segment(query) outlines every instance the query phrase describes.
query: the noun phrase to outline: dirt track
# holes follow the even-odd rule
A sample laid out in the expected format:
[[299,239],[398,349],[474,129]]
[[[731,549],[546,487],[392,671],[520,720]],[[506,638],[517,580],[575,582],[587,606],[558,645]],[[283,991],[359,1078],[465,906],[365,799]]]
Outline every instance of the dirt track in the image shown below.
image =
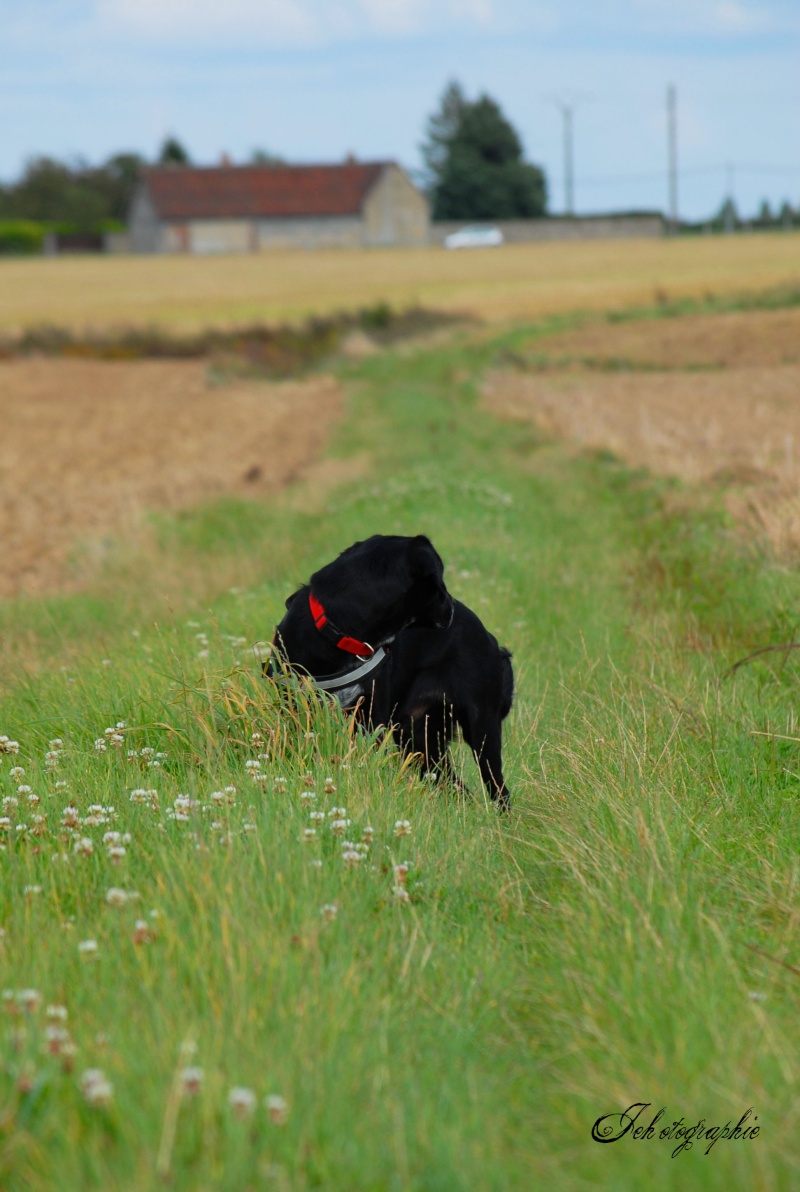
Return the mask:
[[599,324],[534,341],[530,355],[532,371],[504,371],[489,378],[485,390],[488,407],[502,417],[533,421],[544,429],[588,447],[609,449],[627,462],[697,482],[724,485],[728,505],[740,520],[748,521],[782,553],[800,551],[800,310],[649,320],[613,325]]
[[110,538],[136,535],[147,509],[180,509],[225,493],[254,496],[276,491],[293,479],[318,456],[343,405],[340,390],[331,378],[282,383],[248,382],[210,388],[205,381],[205,365],[198,362],[152,362],[126,363],[66,360],[18,360],[0,363],[0,597],[74,586],[89,577],[107,552]]

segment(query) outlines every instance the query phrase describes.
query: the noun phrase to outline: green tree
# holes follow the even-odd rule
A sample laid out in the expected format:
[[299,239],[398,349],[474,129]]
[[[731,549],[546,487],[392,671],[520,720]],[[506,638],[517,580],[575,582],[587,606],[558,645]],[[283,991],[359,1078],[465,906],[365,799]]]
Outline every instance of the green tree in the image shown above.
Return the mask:
[[158,158],[158,164],[191,165],[188,152],[180,141],[176,138],[172,136],[168,136],[164,141],[161,147]]
[[252,151],[250,159],[252,165],[268,165],[281,166],[286,164],[286,159],[267,150],[257,148]]
[[451,82],[443,95],[439,112],[429,119],[426,140],[422,147],[432,198],[434,219],[507,219],[542,216],[546,211],[547,191],[545,174],[541,168],[524,161],[520,138],[495,101],[485,94],[473,102],[466,100],[458,84]]

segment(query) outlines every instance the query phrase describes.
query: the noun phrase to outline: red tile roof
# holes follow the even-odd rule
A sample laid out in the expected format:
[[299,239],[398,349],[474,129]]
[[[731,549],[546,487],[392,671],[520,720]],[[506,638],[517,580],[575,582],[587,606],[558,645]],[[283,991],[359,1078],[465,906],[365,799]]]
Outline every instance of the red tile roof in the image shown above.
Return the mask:
[[143,177],[159,217],[168,220],[215,218],[249,218],[305,216],[342,216],[359,214],[366,197],[388,162],[333,165],[287,166],[228,166],[201,168],[181,166],[155,167],[143,170]]

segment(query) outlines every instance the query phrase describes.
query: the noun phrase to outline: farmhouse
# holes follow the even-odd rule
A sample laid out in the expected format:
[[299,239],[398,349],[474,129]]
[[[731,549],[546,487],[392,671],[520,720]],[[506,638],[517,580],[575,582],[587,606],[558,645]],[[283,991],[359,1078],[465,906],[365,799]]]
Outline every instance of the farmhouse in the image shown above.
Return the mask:
[[400,166],[392,162],[360,163],[350,159],[339,165],[259,165],[201,168],[173,165],[144,169],[133,197],[129,218],[130,249],[138,253],[217,253],[254,252],[273,247],[385,246],[426,244],[430,218],[427,201]]

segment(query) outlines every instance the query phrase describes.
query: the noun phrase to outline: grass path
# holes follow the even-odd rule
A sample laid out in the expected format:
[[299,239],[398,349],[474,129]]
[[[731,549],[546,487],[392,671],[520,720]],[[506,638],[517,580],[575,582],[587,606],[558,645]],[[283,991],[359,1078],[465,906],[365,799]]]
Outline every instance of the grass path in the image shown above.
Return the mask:
[[[26,672],[10,675],[0,702],[0,731],[21,744],[0,766],[8,842],[0,871],[7,1029],[1,1044],[0,1182],[7,1188],[179,1188],[423,1192],[555,1188],[794,1188],[798,1179],[797,965],[798,801],[795,661],[773,654],[720,680],[729,661],[793,633],[797,575],[737,546],[719,515],[691,507],[677,491],[601,457],[576,459],[522,427],[499,425],[480,412],[476,379],[526,333],[519,330],[434,349],[394,351],[343,368],[351,407],[333,452],[374,459],[372,478],[339,490],[323,513],[228,502],[157,523],[160,546],[145,576],[122,572],[100,595],[4,605],[0,632],[25,641]],[[290,724],[261,685],[246,644],[269,636],[284,595],[332,552],[374,531],[429,534],[445,558],[449,585],[514,652],[519,693],[504,747],[514,808],[508,817],[423,784],[377,740],[350,736],[337,714],[312,709]],[[671,1154],[681,1139],[592,1142],[592,1123],[637,1101],[665,1108],[664,1121],[725,1126],[752,1106],[761,1135]],[[70,1040],[46,1032],[45,1004],[65,1005]],[[158,607],[159,561],[187,582]],[[99,1067],[114,1093],[80,1093],[81,1073]],[[238,1085],[258,1094],[254,1112],[228,1103]],[[139,895],[120,906],[108,902],[109,888]],[[247,585],[223,585],[239,560]],[[363,859],[341,860],[344,838]]]

